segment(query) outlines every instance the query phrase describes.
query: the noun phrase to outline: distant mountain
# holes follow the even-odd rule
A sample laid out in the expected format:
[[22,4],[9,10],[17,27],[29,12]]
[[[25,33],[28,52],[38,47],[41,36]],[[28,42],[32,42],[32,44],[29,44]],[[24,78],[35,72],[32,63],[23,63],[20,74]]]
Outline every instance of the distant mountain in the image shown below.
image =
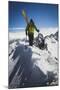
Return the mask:
[[58,40],[58,31],[54,34],[52,34],[45,36],[45,38],[50,37],[51,38],[55,38],[53,39]]
[[57,41],[58,39],[58,31],[54,34],[54,37]]
[[58,40],[58,31],[54,34],[46,35],[44,38],[43,34],[39,33],[37,37],[36,37],[34,42],[35,46],[39,47],[41,49],[47,48],[46,44],[45,43],[45,39],[51,38],[51,39],[55,38],[53,39]]

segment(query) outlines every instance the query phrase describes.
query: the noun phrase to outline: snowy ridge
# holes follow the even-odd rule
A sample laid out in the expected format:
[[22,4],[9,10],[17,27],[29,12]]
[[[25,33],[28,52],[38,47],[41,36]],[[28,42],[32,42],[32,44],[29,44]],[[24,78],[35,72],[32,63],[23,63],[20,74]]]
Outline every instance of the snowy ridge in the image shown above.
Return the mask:
[[[41,86],[54,85],[58,85],[58,40],[54,39],[56,38],[52,36],[51,38],[50,35],[46,37],[45,38],[45,42],[47,45],[47,49],[43,49],[43,50],[40,49],[34,45],[32,46],[34,47],[32,47],[28,45],[28,40],[27,43],[25,42],[25,38],[24,33],[14,32],[16,33],[9,33],[9,88],[23,87],[34,86]],[[25,44],[27,47],[25,50]]]

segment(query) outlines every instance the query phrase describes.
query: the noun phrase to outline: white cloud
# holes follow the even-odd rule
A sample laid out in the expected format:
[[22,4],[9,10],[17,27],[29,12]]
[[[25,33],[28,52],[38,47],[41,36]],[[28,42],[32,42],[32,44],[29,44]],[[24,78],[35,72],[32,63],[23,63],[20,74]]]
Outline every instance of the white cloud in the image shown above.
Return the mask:
[[[11,32],[9,32],[9,35],[10,39],[18,38],[22,38],[26,37],[25,32],[25,28],[10,28],[8,29],[13,31],[13,33]],[[57,26],[56,28],[51,27],[49,28],[42,28],[38,29],[41,31],[39,32],[43,34],[43,36],[44,36],[56,33],[57,29],[58,30]],[[34,35],[35,38],[38,34],[35,30]]]
[[40,32],[45,36],[47,35],[54,34],[58,29],[58,27],[52,27],[48,28],[40,28]]
[[19,30],[24,30],[26,28],[22,27],[12,27],[14,28],[10,28],[8,29],[13,31],[16,30],[14,31]]

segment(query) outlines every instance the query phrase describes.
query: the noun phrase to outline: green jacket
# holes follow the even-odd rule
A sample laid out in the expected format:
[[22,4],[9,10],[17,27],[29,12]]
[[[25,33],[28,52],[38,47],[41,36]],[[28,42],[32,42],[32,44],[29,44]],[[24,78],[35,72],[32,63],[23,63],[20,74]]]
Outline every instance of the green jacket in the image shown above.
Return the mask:
[[31,26],[30,22],[27,26],[25,32],[26,30],[26,35],[29,34],[34,34],[34,30],[36,30],[38,33],[39,31],[33,23]]

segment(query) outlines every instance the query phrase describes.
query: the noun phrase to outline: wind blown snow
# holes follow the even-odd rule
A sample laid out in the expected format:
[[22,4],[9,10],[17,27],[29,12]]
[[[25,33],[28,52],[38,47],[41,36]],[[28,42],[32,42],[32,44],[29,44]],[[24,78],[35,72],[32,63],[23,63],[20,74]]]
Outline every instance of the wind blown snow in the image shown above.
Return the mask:
[[[34,82],[32,83],[36,82],[33,80],[36,78],[32,79],[33,77],[33,72],[36,74],[34,70],[35,67],[38,67],[41,71],[39,75],[41,76],[39,77],[41,77],[39,81],[40,81],[39,84],[42,85],[46,85],[44,84],[49,85],[58,85],[58,62],[59,64],[58,59],[58,41],[54,39],[56,38],[52,37],[47,37],[45,38],[45,42],[47,45],[48,50],[44,49],[45,50],[42,50],[37,47],[33,45],[33,47],[29,46],[27,41],[27,43],[25,43],[26,38],[25,33],[26,32],[23,31],[19,32],[9,32],[9,76],[10,78],[11,74],[14,70],[15,66],[16,66],[18,61],[19,61],[19,58],[23,59],[22,58],[25,57],[24,59],[26,58],[28,64],[31,64],[29,63],[28,62],[28,61],[30,62],[28,59],[30,54],[32,54],[31,57],[31,61],[33,64],[32,71],[33,71],[31,75],[31,76],[30,80],[31,78]],[[19,67],[18,67],[16,72],[10,83],[11,83],[10,86],[11,87],[18,87],[20,84],[21,78],[20,76],[20,80],[19,82],[19,77],[18,79],[17,76],[18,70],[20,70]],[[24,50],[26,49],[24,48],[26,44],[27,48],[25,52]],[[16,83],[15,81],[16,77],[17,79]],[[47,77],[44,77],[42,76],[45,75]],[[42,71],[43,73],[43,75],[41,73]],[[45,35],[46,37],[46,34]],[[36,38],[36,35],[35,36]],[[21,50],[23,51],[20,51]],[[43,81],[42,79],[43,78]],[[37,80],[38,82],[38,79]]]

